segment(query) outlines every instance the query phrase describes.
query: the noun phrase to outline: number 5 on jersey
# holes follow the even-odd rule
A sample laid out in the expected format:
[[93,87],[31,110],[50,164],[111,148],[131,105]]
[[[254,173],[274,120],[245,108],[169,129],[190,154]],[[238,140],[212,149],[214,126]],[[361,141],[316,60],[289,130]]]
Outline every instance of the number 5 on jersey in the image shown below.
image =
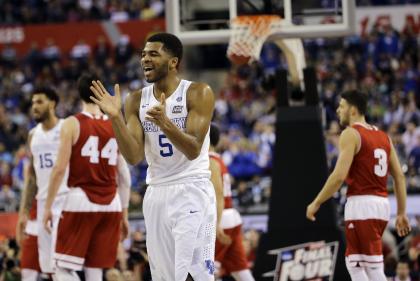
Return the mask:
[[159,136],[159,144],[162,149],[160,151],[160,155],[163,157],[168,157],[173,155],[173,149],[172,145],[168,142],[166,142],[167,137],[163,134],[162,134],[160,135]]
[[98,136],[89,136],[88,140],[86,141],[81,150],[81,155],[84,157],[90,157],[89,162],[95,164],[99,163],[99,157],[103,158],[108,159],[108,164],[114,166],[117,164],[118,152],[118,146],[115,138],[110,138],[100,152],[99,149],[99,140]]

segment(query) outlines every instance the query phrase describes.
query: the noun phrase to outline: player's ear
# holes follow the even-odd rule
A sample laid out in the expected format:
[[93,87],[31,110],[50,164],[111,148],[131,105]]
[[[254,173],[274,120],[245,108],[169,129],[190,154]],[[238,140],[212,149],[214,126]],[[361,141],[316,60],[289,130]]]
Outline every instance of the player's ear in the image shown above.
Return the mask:
[[350,115],[356,115],[357,113],[357,111],[355,107],[354,106],[350,106],[349,111],[350,109]]
[[55,101],[51,101],[49,105],[50,109],[54,110],[56,106],[56,102]]
[[172,57],[169,62],[170,65],[170,69],[176,69],[178,65],[179,60],[178,57]]

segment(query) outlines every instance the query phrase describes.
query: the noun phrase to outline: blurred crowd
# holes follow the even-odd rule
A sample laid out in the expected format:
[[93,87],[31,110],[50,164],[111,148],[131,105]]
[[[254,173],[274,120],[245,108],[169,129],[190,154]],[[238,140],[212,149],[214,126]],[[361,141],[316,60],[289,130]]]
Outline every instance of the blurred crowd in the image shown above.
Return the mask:
[[[114,0],[52,0],[48,1],[40,0],[5,0],[0,2],[0,25],[23,24],[57,23],[96,20],[111,20],[117,22],[121,22],[133,19],[149,19],[159,17],[164,14],[164,0],[124,0],[120,1]],[[361,6],[407,4],[420,3],[420,0],[357,0],[356,3]],[[320,2],[312,5],[326,8],[335,7],[337,1],[333,0],[317,0]]]
[[0,2],[0,25],[53,23],[86,21],[93,20],[110,20],[116,22],[123,22],[132,19],[150,19],[163,16],[164,10],[164,0],[75,0],[50,0],[52,1],[36,0],[25,1],[19,0],[6,0]]
[[[340,92],[358,87],[369,95],[369,121],[388,132],[397,149],[399,157],[407,177],[408,193],[420,192],[420,64],[419,31],[417,26],[407,26],[402,30],[396,30],[389,24],[374,26],[369,34],[338,39],[305,40],[305,47],[308,64],[316,68],[325,123],[326,150],[329,167],[333,169],[338,153],[337,144],[341,129],[335,112]],[[81,40],[68,54],[62,52],[52,38],[46,38],[48,43],[41,49],[35,42],[23,57],[19,57],[12,44],[4,46],[0,52],[0,211],[15,211],[18,205],[20,192],[23,186],[23,167],[27,159],[25,144],[28,131],[35,125],[30,117],[30,93],[36,87],[42,85],[52,85],[60,95],[60,103],[57,110],[59,116],[65,117],[79,110],[77,99],[76,80],[83,71],[96,72],[111,92],[115,82],[120,83],[124,98],[130,91],[138,90],[145,85],[140,68],[137,50],[142,46],[132,43],[127,35],[123,35],[115,47],[108,46],[104,38],[99,37],[95,46],[91,47]],[[276,45],[268,43],[264,46],[260,62],[251,66],[231,67],[221,85],[221,90],[217,92],[214,120],[221,128],[222,133],[219,150],[232,175],[234,204],[243,212],[265,212],[270,195],[275,135],[275,115],[276,95],[266,82],[268,74],[279,68],[287,68],[286,59]],[[92,0],[66,1],[34,1],[20,1],[1,1],[0,23],[30,23],[72,21],[96,19],[127,20],[133,18],[147,18],[163,15],[163,1],[96,1]],[[121,258],[116,268],[106,272],[106,280],[149,280],[147,269],[147,255],[144,245],[144,234],[139,230],[135,230],[127,244],[122,245]],[[400,257],[406,258],[410,268],[418,271],[420,246],[420,217],[417,228],[407,241],[399,241],[392,233],[384,241],[387,251],[388,273],[393,274],[396,267],[404,269],[404,265],[396,264]],[[130,213],[135,216],[141,213],[145,184],[146,163],[131,168],[133,182],[130,204]],[[1,266],[11,279],[17,274],[18,253],[15,241],[2,238],[0,244]],[[251,266],[258,243],[258,232],[250,229],[243,237]],[[360,1],[364,3],[389,2],[407,3],[412,1]]]

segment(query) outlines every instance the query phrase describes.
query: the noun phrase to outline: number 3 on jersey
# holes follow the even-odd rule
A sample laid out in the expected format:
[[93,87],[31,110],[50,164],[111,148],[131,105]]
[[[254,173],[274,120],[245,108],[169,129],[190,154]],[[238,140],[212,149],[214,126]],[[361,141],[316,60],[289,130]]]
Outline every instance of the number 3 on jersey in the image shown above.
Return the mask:
[[160,155],[163,157],[169,157],[173,155],[173,149],[172,145],[168,142],[166,142],[167,137],[163,134],[162,134],[160,135],[159,136],[159,144],[162,149],[160,151]]
[[377,163],[374,167],[374,171],[375,175],[380,176],[378,177],[383,177],[387,174],[388,170],[388,164],[386,151],[383,149],[375,149],[374,151],[374,155],[375,159],[378,159],[378,165]]
[[99,153],[99,138],[96,136],[89,136],[88,140],[86,141],[81,150],[81,155],[85,157],[90,157],[89,162],[95,164],[99,163],[99,157],[108,159],[108,164],[114,166],[117,164],[118,152],[118,146],[115,138],[110,138],[108,142],[105,145]]

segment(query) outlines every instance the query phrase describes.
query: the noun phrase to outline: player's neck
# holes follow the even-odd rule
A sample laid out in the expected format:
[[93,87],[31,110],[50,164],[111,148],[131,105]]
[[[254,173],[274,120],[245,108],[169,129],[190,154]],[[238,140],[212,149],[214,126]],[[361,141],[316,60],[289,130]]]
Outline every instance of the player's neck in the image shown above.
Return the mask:
[[42,128],[44,131],[48,131],[53,128],[55,127],[58,122],[58,118],[53,113],[53,115],[42,122]]
[[364,116],[359,116],[354,118],[350,121],[350,126],[352,126],[357,123],[367,125],[369,124],[367,123]]
[[87,103],[83,102],[82,111],[89,113],[93,115],[101,115],[103,114],[100,109],[96,104],[92,103]]
[[161,93],[165,93],[166,98],[170,96],[177,88],[181,80],[178,76],[174,75],[168,75],[168,76],[154,83],[154,93],[156,97],[160,97]]

